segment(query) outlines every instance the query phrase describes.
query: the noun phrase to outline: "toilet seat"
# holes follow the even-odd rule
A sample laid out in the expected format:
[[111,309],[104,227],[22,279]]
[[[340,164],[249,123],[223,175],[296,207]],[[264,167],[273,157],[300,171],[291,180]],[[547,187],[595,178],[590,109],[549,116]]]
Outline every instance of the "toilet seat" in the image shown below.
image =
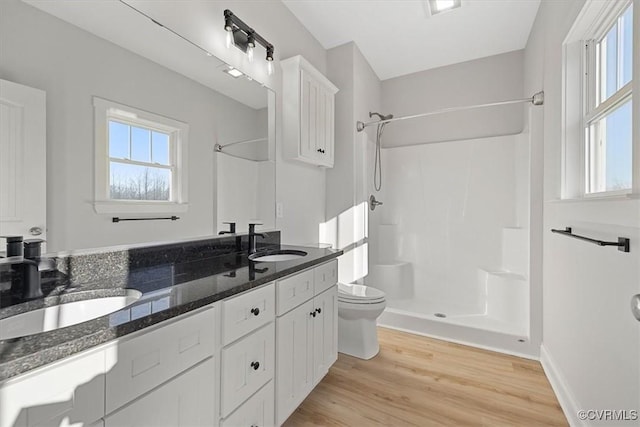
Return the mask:
[[357,284],[348,284],[338,283],[338,301],[351,304],[374,304],[386,301],[385,300],[385,293],[375,288]]

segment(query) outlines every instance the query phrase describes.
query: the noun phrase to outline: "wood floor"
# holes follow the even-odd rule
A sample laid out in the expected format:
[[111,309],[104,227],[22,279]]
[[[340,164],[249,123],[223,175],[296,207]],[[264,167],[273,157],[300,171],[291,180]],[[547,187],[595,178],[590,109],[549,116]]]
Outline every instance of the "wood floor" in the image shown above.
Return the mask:
[[567,426],[567,422],[541,366],[538,362],[387,329],[379,328],[380,353],[373,359],[366,361],[341,354],[329,373],[297,410],[285,423],[285,427],[320,426],[349,426],[353,427],[392,426]]

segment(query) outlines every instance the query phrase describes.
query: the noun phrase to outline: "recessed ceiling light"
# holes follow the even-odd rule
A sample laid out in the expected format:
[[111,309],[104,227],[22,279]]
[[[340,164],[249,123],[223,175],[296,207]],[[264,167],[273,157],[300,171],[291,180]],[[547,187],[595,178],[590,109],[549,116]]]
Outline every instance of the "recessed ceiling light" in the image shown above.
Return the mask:
[[431,15],[433,15],[453,9],[461,7],[461,0],[428,0],[428,8]]
[[244,74],[240,71],[232,67],[228,67],[228,68],[223,69],[223,73],[224,72],[230,75],[235,78],[237,78],[243,75]]

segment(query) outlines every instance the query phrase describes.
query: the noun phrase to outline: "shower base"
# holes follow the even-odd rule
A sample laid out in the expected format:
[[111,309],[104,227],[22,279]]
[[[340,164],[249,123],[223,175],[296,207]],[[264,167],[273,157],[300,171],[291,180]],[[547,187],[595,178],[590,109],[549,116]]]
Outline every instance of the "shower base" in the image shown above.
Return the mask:
[[527,325],[516,324],[499,319],[463,306],[410,299],[387,299],[387,307],[378,320],[378,325],[454,342],[530,358],[537,358],[537,350],[531,343],[528,336]]

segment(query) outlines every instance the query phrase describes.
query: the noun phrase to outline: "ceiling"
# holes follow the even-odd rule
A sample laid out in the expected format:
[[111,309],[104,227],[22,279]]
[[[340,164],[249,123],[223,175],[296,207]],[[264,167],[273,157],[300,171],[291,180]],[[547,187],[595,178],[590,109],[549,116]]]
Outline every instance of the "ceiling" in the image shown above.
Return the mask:
[[329,49],[351,41],[355,42],[381,80],[452,64],[521,49],[525,46],[541,0],[462,0],[462,7],[432,16],[426,12],[426,1],[407,0],[284,0],[282,1],[325,48]]

